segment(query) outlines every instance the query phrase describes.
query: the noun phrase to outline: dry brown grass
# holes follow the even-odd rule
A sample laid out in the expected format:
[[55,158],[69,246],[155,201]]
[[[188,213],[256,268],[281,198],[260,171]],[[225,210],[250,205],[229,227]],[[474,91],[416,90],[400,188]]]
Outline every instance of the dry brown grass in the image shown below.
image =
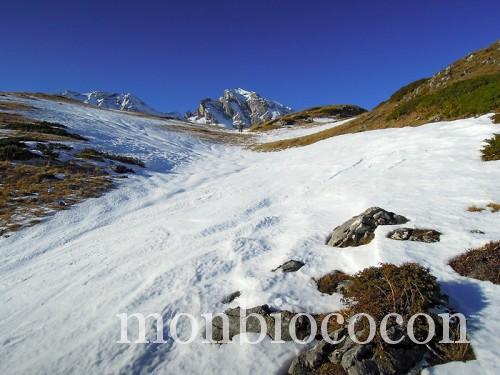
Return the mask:
[[452,259],[449,264],[455,271],[461,275],[485,281],[489,281],[495,284],[500,284],[500,241],[488,243],[481,247],[473,249],[469,249],[467,252]]
[[340,285],[345,282],[351,278],[351,276],[340,271],[333,271],[321,277],[317,280],[315,280],[319,291],[322,293],[331,294],[335,293]]
[[71,162],[50,167],[42,165],[18,164],[7,162],[0,162],[0,220],[4,229],[0,228],[0,234],[33,225],[39,222],[38,218],[43,217],[52,212],[65,209],[88,198],[100,196],[112,188],[113,183],[110,177],[103,171],[92,165],[80,165]]
[[481,212],[485,210],[485,208],[474,206],[476,205],[472,205],[467,208],[468,213],[469,212]]
[[328,117],[334,119],[340,120],[354,117],[366,112],[368,110],[355,105],[329,105],[311,108],[298,112],[293,113],[271,120],[253,125],[250,129],[250,131],[267,131],[279,128],[285,125],[301,125],[311,123],[313,118],[318,117]]
[[491,212],[495,213],[500,211],[500,204],[496,203],[492,203],[494,202],[487,204],[487,206],[490,210]]
[[32,110],[35,108],[33,107],[23,103],[15,102],[8,102],[0,101],[0,110],[9,111],[27,111]]
[[493,213],[496,213],[500,211],[500,204],[495,202],[491,202],[487,204],[486,207],[479,207],[475,205],[472,205],[467,208],[467,211],[472,212],[480,212],[484,211],[488,209]]

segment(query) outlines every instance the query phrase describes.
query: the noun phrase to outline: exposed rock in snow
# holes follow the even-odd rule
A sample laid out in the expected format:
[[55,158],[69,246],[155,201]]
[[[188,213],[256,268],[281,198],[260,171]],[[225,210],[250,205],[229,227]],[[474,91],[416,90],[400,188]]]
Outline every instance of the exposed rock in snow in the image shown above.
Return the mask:
[[377,207],[371,207],[361,214],[350,219],[340,226],[336,227],[331,235],[327,240],[327,245],[338,247],[358,246],[369,243],[374,238],[374,232],[378,225],[388,225],[403,224],[409,221],[404,217]]
[[[246,316],[246,332],[251,333],[260,333],[261,329],[259,318],[255,317],[258,315],[263,318],[266,325],[267,330],[265,331],[266,335],[274,339],[276,332],[275,319],[274,314],[280,314],[281,318],[281,339],[285,341],[291,341],[290,328],[290,324],[293,317],[298,314],[288,311],[280,311],[271,309],[268,305],[263,305],[247,309],[243,314],[243,310],[239,307],[228,309],[224,312],[228,319],[227,339],[229,340],[238,335],[244,330],[240,328],[240,317]],[[301,315],[296,318],[295,325],[296,335],[298,339],[303,339],[309,335],[311,331],[311,326],[307,317]],[[212,338],[214,342],[225,343],[226,341],[223,334],[223,318],[216,316],[212,321]]]
[[295,272],[297,271],[305,265],[303,262],[294,260],[289,260],[278,267],[272,270],[274,272],[278,270],[282,270],[282,272]]
[[288,113],[292,113],[292,108],[283,105],[277,102],[261,97],[258,93],[238,88],[236,89],[226,89],[223,95],[218,100],[208,98],[201,101],[196,113],[187,117],[191,121],[206,124],[216,124],[231,128],[241,125],[246,127],[260,122],[274,119]]
[[241,296],[241,291],[236,291],[232,293],[223,298],[221,302],[224,304],[229,304],[235,300],[237,298]]
[[122,111],[137,112],[149,114],[157,116],[172,118],[181,118],[180,114],[174,112],[166,113],[160,112],[147,105],[138,97],[130,93],[110,93],[98,91],[95,91],[87,93],[80,93],[72,91],[64,91],[61,95],[65,97],[102,108]]
[[435,242],[439,242],[440,240],[441,233],[435,230],[429,229],[423,229],[403,228],[399,228],[387,234],[387,237],[396,240],[404,240],[422,242],[430,243]]

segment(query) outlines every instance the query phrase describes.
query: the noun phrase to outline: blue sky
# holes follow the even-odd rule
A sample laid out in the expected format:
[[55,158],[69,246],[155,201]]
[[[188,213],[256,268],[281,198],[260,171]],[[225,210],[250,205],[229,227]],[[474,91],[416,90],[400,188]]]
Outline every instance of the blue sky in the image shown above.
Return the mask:
[[487,46],[500,38],[500,1],[427,0],[415,1],[297,1],[293,0],[211,1],[112,1],[27,0],[2,2],[0,29],[0,91],[33,91],[54,92],[70,89],[78,91],[98,90],[134,93],[159,110],[186,110],[195,108],[202,97],[218,97],[224,88],[241,87],[253,90],[298,109],[321,104],[350,103],[373,107],[401,86],[421,77],[428,76],[471,51]]

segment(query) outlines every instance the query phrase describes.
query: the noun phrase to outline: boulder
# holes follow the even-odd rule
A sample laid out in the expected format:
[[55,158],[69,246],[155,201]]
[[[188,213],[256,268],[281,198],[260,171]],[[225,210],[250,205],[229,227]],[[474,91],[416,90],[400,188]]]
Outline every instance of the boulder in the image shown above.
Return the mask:
[[332,233],[327,239],[326,244],[335,247],[340,247],[359,246],[369,243],[374,237],[375,229],[380,225],[392,225],[403,224],[409,221],[406,218],[378,207],[371,207],[361,214],[354,217],[334,229]]
[[435,230],[431,229],[425,229],[403,228],[399,228],[395,230],[388,233],[387,237],[391,239],[398,240],[402,240],[422,242],[428,243],[439,242],[441,233]]

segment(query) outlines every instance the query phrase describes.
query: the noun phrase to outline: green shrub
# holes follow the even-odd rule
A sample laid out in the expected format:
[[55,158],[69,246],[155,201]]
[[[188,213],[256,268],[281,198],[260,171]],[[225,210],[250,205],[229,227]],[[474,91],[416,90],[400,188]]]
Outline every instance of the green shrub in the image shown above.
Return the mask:
[[487,161],[500,160],[500,134],[495,134],[493,138],[485,140],[486,144],[481,151],[482,153],[482,160]]

